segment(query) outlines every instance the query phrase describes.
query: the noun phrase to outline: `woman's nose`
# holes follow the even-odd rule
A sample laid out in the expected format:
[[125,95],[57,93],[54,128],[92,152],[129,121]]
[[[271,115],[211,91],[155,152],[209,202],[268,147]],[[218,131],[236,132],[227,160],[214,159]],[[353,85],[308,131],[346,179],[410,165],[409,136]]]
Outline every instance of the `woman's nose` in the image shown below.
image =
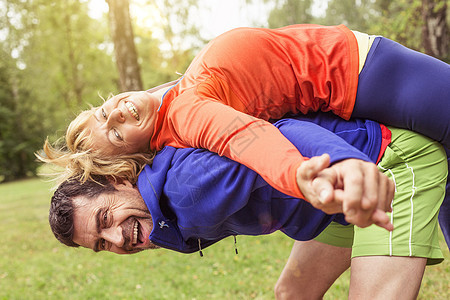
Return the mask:
[[123,123],[125,122],[125,118],[122,112],[119,108],[116,108],[112,110],[108,118],[108,122],[114,122]]

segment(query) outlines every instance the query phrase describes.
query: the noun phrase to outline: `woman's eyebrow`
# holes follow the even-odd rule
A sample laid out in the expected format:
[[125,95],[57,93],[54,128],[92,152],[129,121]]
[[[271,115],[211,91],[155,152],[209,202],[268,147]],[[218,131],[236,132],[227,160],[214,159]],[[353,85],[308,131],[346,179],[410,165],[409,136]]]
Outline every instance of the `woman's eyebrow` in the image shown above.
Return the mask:
[[96,110],[93,115],[95,119],[99,122],[100,122],[99,118],[97,116],[97,111],[100,109],[102,108],[100,108]]

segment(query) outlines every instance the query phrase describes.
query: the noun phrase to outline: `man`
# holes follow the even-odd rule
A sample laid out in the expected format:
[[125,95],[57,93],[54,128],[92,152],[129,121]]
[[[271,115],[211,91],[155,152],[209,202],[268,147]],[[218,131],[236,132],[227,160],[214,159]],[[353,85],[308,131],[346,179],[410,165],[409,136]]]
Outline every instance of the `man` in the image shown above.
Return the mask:
[[[260,235],[280,230],[296,240],[305,241],[316,237],[332,220],[345,225],[341,214],[328,215],[314,208],[304,201],[284,195],[270,187],[255,173],[236,163],[200,149],[178,149],[167,147],[156,156],[153,167],[147,166],[141,174],[137,186],[143,199],[135,187],[123,180],[110,185],[104,178],[99,192],[97,183],[88,182],[82,186],[75,182],[64,183],[54,194],[50,211],[50,223],[55,236],[62,242],[70,246],[80,245],[97,251],[104,250],[119,253],[130,253],[159,246],[186,253],[200,250],[230,235]],[[329,152],[332,162],[354,158],[375,161],[384,153],[380,168],[386,168],[386,173],[395,174],[414,168],[416,177],[424,177],[425,170],[432,171],[424,178],[429,182],[428,186],[416,188],[421,200],[425,198],[427,202],[415,204],[420,208],[414,215],[415,220],[420,220],[420,214],[428,220],[414,225],[432,238],[411,255],[400,252],[391,254],[378,250],[381,257],[392,255],[401,264],[414,265],[420,275],[413,278],[419,285],[426,260],[442,261],[442,254],[435,247],[438,209],[442,199],[446,176],[446,159],[442,148],[429,140],[417,135],[401,137],[405,131],[393,130],[395,143],[386,148],[380,126],[374,122],[362,121],[345,122],[339,119],[317,115],[312,120],[334,131],[336,135],[310,122],[286,119],[275,124],[294,145],[302,145],[301,152],[309,156],[321,155],[325,150]],[[407,197],[415,191],[404,187],[411,179],[399,174],[396,180],[397,192],[405,199],[394,202],[394,211],[410,202]],[[427,164],[410,159],[414,154],[402,145],[407,142],[420,145],[421,157],[432,158]],[[359,249],[358,259],[362,258],[368,272],[379,263],[375,260],[363,260],[375,254],[366,254]],[[370,226],[362,235],[380,234]],[[371,282],[372,289],[387,283],[381,280]],[[367,156],[348,145],[341,137],[347,140],[364,152]],[[401,279],[410,282],[412,277],[406,276]],[[338,166],[335,176],[341,179]],[[404,159],[401,165],[394,157]],[[366,274],[362,272],[357,276],[362,279]],[[402,223],[397,230],[408,227]],[[432,213],[422,207],[430,208]]]

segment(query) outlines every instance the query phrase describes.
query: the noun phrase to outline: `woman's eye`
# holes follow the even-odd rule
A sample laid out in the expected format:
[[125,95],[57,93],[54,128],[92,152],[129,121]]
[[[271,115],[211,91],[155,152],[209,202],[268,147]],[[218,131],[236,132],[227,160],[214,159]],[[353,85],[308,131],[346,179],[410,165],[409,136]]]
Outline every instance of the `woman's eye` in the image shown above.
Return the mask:
[[103,108],[101,109],[101,113],[103,117],[103,118],[107,119],[107,116]]
[[103,238],[100,243],[100,246],[102,250],[105,250],[106,244],[106,242]]
[[122,141],[123,140],[121,136],[118,131],[114,129],[113,132],[114,136],[119,140]]

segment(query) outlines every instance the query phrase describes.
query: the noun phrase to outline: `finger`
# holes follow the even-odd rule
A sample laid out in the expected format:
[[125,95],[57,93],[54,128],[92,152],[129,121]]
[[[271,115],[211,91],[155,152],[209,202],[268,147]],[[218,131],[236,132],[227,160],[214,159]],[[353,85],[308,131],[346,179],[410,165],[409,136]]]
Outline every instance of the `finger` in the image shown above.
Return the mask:
[[[366,227],[374,223],[371,221],[371,217],[373,213],[373,212],[368,210],[364,210],[360,208],[357,209],[353,209],[345,211],[343,208],[343,211],[344,215],[347,222],[354,224],[362,228]],[[346,194],[343,190],[335,190],[334,193],[335,197],[335,202],[337,203],[341,202],[341,203],[345,204]]]
[[320,202],[319,197],[320,191],[313,190],[312,183],[314,179],[315,179],[319,172],[328,167],[329,163],[329,155],[323,155],[319,157],[314,157],[309,160],[302,163],[298,169],[296,176],[297,184],[304,197],[304,199],[312,204],[316,208],[321,209],[322,207],[321,200]]
[[[320,202],[325,205],[330,203],[334,201],[334,187],[336,179],[336,176],[333,176],[333,172],[327,172],[327,169],[318,174],[316,178],[312,182],[312,187],[313,191],[317,194]],[[339,205],[343,204],[341,202]]]
[[358,169],[353,172],[348,174],[343,179],[344,188],[343,203],[343,208],[345,215],[349,214],[353,215],[357,211],[361,209],[361,203],[363,195],[364,186],[363,185],[363,174],[359,171],[362,171]]
[[390,205],[389,202],[390,202],[388,196],[389,196],[388,192],[389,186],[389,180],[383,173],[382,175],[384,176],[379,176],[378,191],[379,196],[378,199],[377,208],[384,211],[388,211]]
[[384,198],[380,198],[379,200],[378,207],[379,208],[385,211],[390,212],[392,211],[392,207],[391,207],[394,195],[395,195],[395,187],[393,181],[383,174],[385,176],[379,176],[381,177],[380,184],[380,195],[383,195]]
[[376,225],[385,229],[389,231],[391,231],[394,229],[393,225],[390,220],[389,216],[383,211],[379,209],[376,209],[372,215],[372,220]]
[[[382,175],[374,164],[368,164],[364,162],[360,164],[364,175],[363,178],[363,194],[361,204],[362,209],[369,210],[374,210],[377,206],[380,201],[380,195],[386,195],[380,193],[379,187],[380,179],[380,175]],[[383,207],[385,202],[381,201],[383,205]]]
[[315,177],[316,177],[318,173],[328,167],[330,163],[330,158],[328,154],[324,154],[320,156],[318,156],[312,157],[312,158],[306,161],[301,164],[297,171],[297,178],[301,177],[301,180],[311,180]]
[[323,206],[321,210],[325,212],[327,214],[331,214],[342,213],[342,205],[340,205],[337,203],[331,203]]
[[388,199],[389,199],[388,203],[388,207],[387,211],[390,212],[392,212],[392,208],[393,198],[394,200],[396,190],[395,183],[393,180],[389,179],[388,183],[387,198]]

